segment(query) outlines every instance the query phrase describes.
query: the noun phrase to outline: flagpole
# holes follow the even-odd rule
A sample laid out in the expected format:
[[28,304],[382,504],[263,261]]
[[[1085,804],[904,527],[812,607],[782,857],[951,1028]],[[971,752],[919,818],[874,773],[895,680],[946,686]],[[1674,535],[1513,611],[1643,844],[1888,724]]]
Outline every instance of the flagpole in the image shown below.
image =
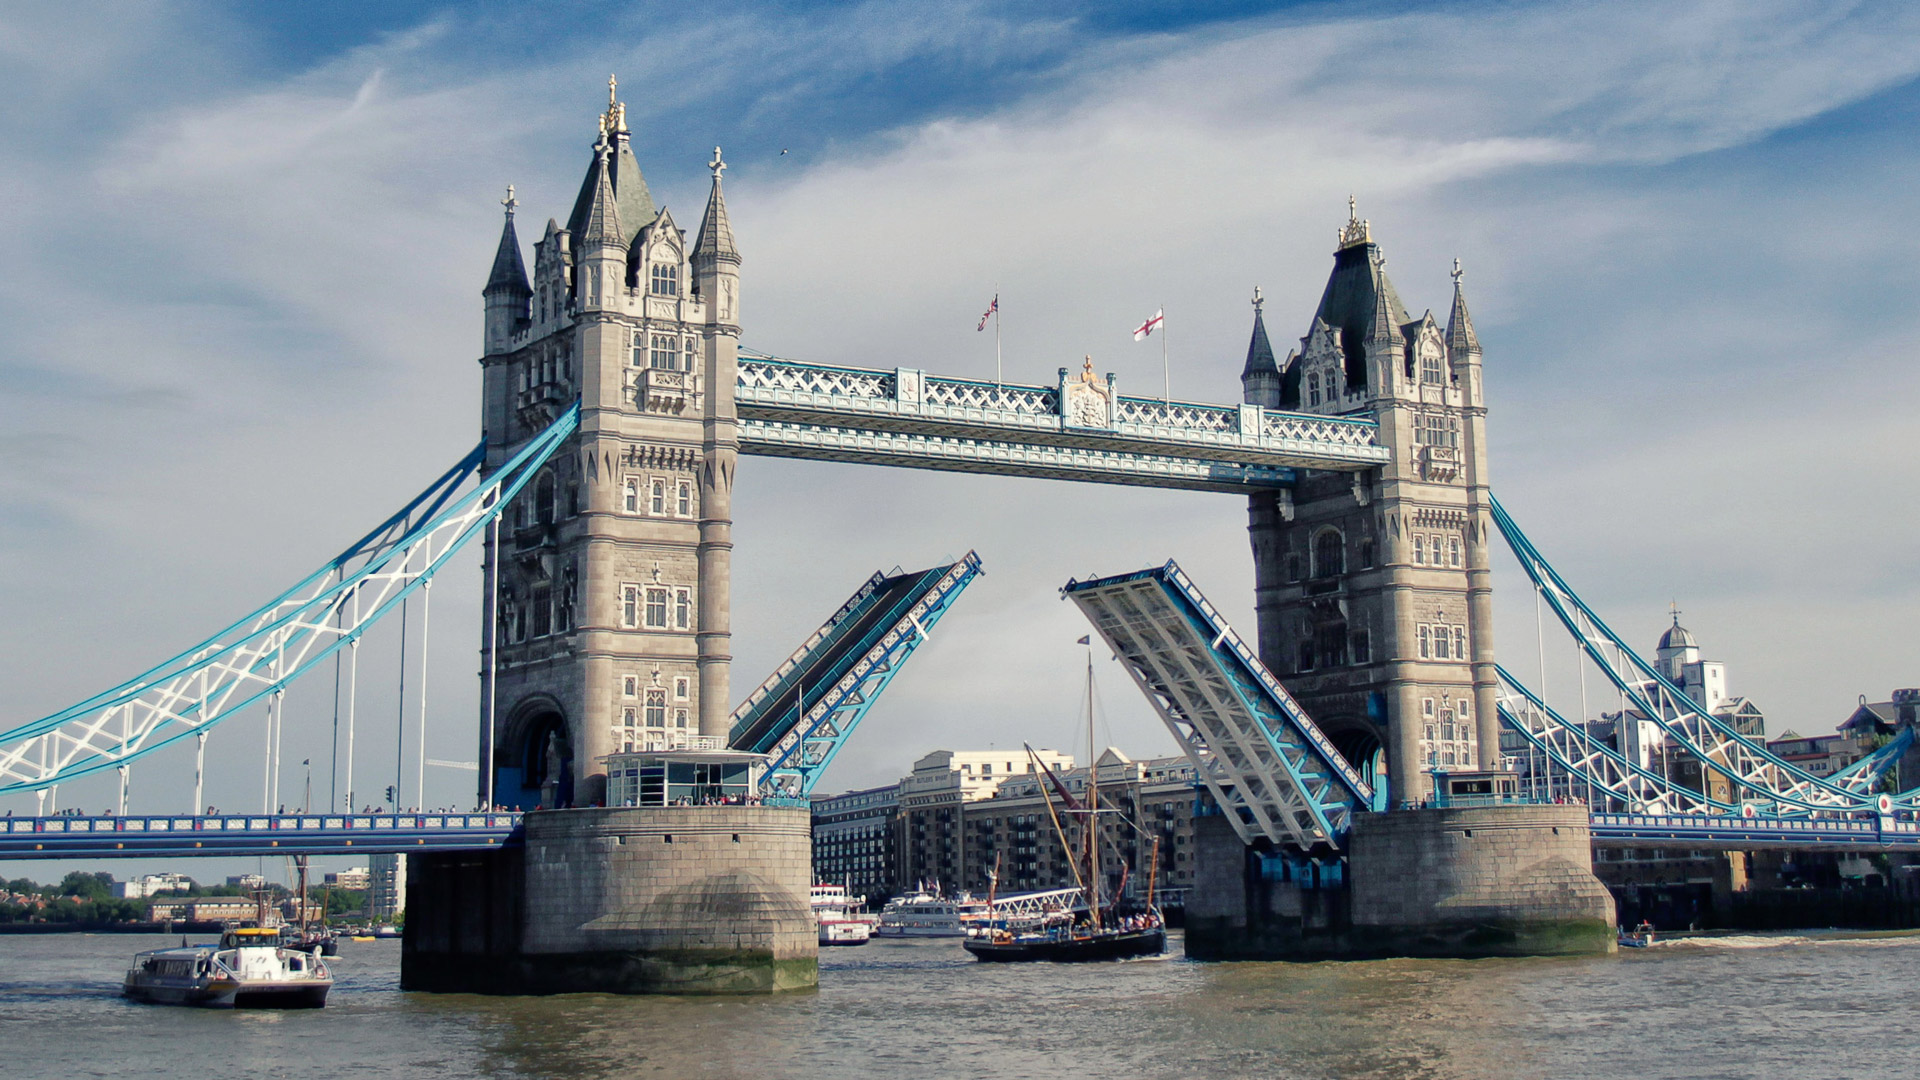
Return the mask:
[[994,323],[996,331],[996,389],[1000,388],[1003,383],[1001,341],[1001,320],[997,302],[997,291],[994,300],[995,307],[994,316]]
[[1163,349],[1163,387],[1165,394],[1165,399],[1169,412],[1169,422],[1171,422],[1170,365],[1168,358],[1167,332],[1164,317],[1164,307],[1162,307],[1160,329],[1162,333]]

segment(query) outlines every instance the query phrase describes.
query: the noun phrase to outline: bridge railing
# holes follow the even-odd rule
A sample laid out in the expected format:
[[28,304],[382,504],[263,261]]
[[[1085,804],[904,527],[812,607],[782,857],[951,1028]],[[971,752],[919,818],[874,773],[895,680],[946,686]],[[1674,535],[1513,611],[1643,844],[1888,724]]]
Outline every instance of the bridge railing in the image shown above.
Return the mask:
[[153,833],[238,833],[340,831],[439,831],[512,829],[521,823],[522,813],[502,811],[487,813],[322,814],[318,813],[251,815],[157,815],[51,816],[0,818],[0,835],[112,833],[132,834]]

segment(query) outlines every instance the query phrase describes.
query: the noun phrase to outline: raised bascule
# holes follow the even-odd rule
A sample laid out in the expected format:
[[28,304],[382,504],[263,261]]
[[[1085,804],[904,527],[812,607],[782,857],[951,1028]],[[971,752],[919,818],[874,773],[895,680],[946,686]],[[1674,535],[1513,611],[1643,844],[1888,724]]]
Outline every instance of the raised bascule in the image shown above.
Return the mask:
[[[280,596],[180,655],[75,706],[0,734],[0,794],[36,793],[36,813],[0,821],[0,858],[412,852],[403,983],[413,989],[498,992],[768,992],[816,983],[807,798],[881,693],[984,567],[979,557],[873,575],[769,676],[735,705],[731,675],[731,493],[740,457],[758,455],[1229,493],[1248,498],[1258,633],[1243,640],[1176,563],[1064,587],[1161,716],[1200,777],[1187,947],[1198,958],[1584,953],[1612,949],[1613,902],[1591,872],[1594,846],[1920,850],[1920,793],[1879,791],[1913,729],[1838,776],[1810,776],[1697,704],[1609,630],[1526,538],[1489,488],[1482,358],[1456,265],[1447,321],[1406,312],[1369,226],[1350,205],[1326,288],[1297,349],[1275,353],[1258,289],[1238,405],[1127,396],[1087,358],[1038,387],[786,359],[741,348],[741,257],[727,213],[718,148],[705,210],[692,242],[648,191],[612,84],[585,178],[565,223],[546,222],[527,270],[512,194],[484,298],[482,442],[398,513]],[[478,808],[468,814],[353,810],[353,684],[366,631],[417,601],[426,635],[434,575],[473,541],[485,552]],[[1697,791],[1627,756],[1524,685],[1494,657],[1489,549],[1497,537],[1513,551],[1543,603],[1630,713],[1699,765]],[[236,715],[265,712],[268,738],[259,814],[128,814],[129,775],[139,758],[191,745],[199,778],[209,732]],[[278,741],[286,687],[326,662],[348,678],[345,801],[287,813],[279,789]],[[54,815],[58,784],[115,771],[121,812],[99,818]],[[1544,800],[1518,788],[1503,730],[1552,775]]]

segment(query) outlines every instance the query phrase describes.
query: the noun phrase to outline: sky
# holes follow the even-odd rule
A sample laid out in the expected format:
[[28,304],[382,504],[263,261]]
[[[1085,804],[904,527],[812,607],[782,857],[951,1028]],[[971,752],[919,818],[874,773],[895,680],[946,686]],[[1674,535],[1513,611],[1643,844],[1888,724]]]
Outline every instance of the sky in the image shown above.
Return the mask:
[[[977,376],[992,372],[993,343],[974,321],[999,295],[1008,379],[1043,383],[1087,353],[1129,393],[1158,389],[1161,351],[1129,331],[1164,307],[1175,395],[1235,401],[1257,284],[1276,345],[1306,332],[1352,194],[1409,309],[1445,314],[1456,256],[1484,349],[1494,491],[1561,572],[1626,638],[1651,650],[1671,604],[1778,734],[1829,732],[1857,701],[1920,682],[1906,634],[1913,606],[1920,267],[1920,7],[1831,3],[1057,4],[161,4],[17,4],[0,11],[0,437],[0,658],[8,728],[62,708],[198,641],[317,566],[466,452],[477,438],[481,299],[507,183],[517,186],[523,239],[570,208],[614,72],[655,201],[696,227],[713,145],[725,147],[729,206],[742,254],[743,346],[797,359]],[[1178,560],[1234,623],[1252,630],[1244,502],[1229,496],[750,458],[735,488],[734,689],[745,694],[875,569],[926,566],[977,549],[987,568],[868,716],[821,790],[891,782],[929,749],[1077,744],[1081,618],[1056,592],[1068,579]],[[436,588],[429,662],[429,757],[474,760],[479,588],[472,560]],[[1572,709],[1579,678],[1564,634],[1537,635],[1524,577],[1497,559],[1496,635],[1502,661]],[[290,691],[280,802],[335,785],[332,680]],[[398,697],[389,631],[362,671],[357,790],[392,781]],[[210,739],[208,792],[222,808],[255,809],[264,795],[261,718],[237,715]],[[1115,664],[1101,662],[1102,738],[1139,757],[1173,752],[1172,742]],[[135,766],[134,811],[182,811],[191,799],[190,752]],[[435,767],[426,803],[470,799],[472,773]],[[111,806],[112,779],[69,784],[61,805]]]

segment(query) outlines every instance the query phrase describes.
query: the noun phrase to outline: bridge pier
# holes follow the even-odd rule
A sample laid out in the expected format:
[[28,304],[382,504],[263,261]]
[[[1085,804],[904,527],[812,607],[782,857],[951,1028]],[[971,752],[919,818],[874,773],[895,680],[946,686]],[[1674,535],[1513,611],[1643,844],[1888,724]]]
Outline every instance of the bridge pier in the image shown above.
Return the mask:
[[637,807],[529,813],[524,848],[419,856],[411,873],[401,978],[403,990],[515,995],[582,992],[707,994],[762,993],[811,988],[817,984],[817,937],[808,897],[811,852],[809,813],[802,808],[732,807]]
[[1223,816],[1195,820],[1196,881],[1187,908],[1187,953],[1203,960],[1298,960],[1603,954],[1615,950],[1614,900],[1591,871],[1591,840],[1584,806],[1526,805],[1409,810],[1356,816],[1348,854],[1316,861],[1244,844]]

